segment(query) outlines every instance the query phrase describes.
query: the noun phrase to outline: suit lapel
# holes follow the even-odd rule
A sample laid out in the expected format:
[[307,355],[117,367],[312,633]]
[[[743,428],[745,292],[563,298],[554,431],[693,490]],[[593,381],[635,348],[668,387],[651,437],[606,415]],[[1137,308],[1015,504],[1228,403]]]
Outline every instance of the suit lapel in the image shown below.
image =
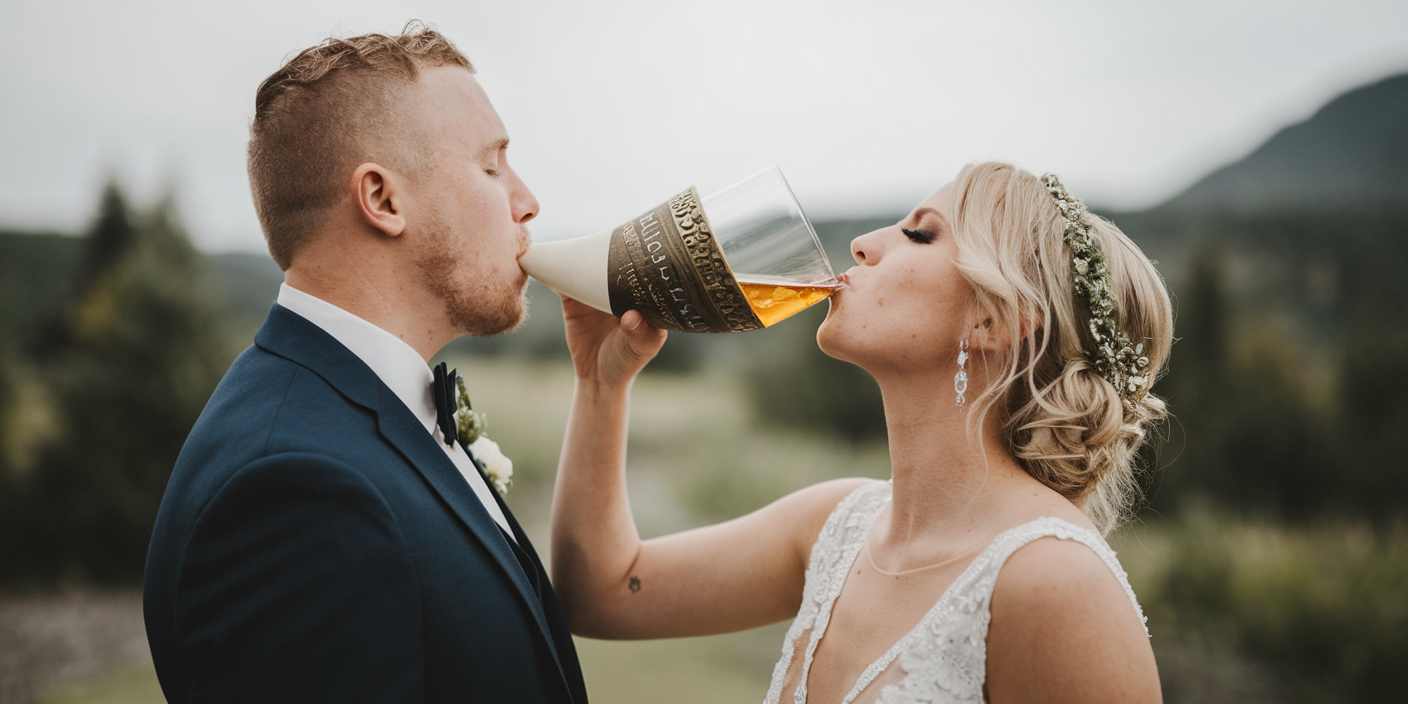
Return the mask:
[[[558,625],[562,627],[560,634],[561,641],[553,635],[555,631],[549,629],[548,636],[550,647],[571,697],[586,701],[586,696],[580,668],[571,639],[571,631],[567,629],[549,579],[530,540],[498,491],[494,489],[491,493],[510,526],[519,548],[527,556],[543,582],[540,605],[546,610],[550,602]],[[483,464],[467,447],[462,446],[481,476],[491,488],[494,484],[488,477]],[[558,645],[567,650],[565,654],[558,650]]]
[[538,597],[499,527],[474,494],[459,471],[409,410],[402,408],[392,392],[383,386],[381,392],[396,402],[398,412],[388,410],[379,413],[379,423],[383,436],[401,452],[469,530],[483,543],[515,587],[532,615],[556,660],[557,656],[548,625]]
[[[494,489],[492,493],[496,502],[509,524],[513,536],[524,549],[536,559],[536,554],[531,549],[531,545],[517,520],[498,491]],[[462,443],[461,448],[469,458],[488,486],[494,488],[494,482],[489,477],[481,460]]]
[[[541,603],[497,524],[484,508],[454,464],[411,412],[364,362],[325,331],[276,303],[254,341],[259,347],[302,365],[322,378],[353,402],[376,413],[382,436],[400,452],[473,535],[485,546],[532,616],[561,675],[563,670]],[[496,495],[519,541],[527,541],[517,523]]]

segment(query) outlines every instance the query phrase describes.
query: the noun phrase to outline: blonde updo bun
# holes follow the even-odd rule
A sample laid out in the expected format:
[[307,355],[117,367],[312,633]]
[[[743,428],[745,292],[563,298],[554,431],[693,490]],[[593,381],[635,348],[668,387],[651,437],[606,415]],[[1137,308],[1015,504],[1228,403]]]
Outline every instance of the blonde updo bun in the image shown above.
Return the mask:
[[[979,428],[988,413],[999,413],[1009,451],[1030,475],[1075,503],[1104,534],[1128,518],[1139,495],[1133,462],[1150,426],[1167,415],[1165,403],[1151,392],[1127,407],[1114,387],[1091,365],[1086,351],[1096,349],[1089,330],[1090,313],[1086,299],[1074,290],[1071,253],[1063,238],[1066,222],[1039,178],[1008,164],[989,162],[965,166],[953,184],[951,209],[959,269],[976,293],[974,319],[1005,328],[1011,347],[996,360],[990,352],[983,360],[991,372],[989,385],[971,402],[970,419]],[[1113,224],[1091,213],[1092,233],[1104,253],[1118,307],[1117,323],[1133,343],[1143,342],[1151,381],[1163,371],[1172,341],[1172,304],[1161,276],[1140,249]]]

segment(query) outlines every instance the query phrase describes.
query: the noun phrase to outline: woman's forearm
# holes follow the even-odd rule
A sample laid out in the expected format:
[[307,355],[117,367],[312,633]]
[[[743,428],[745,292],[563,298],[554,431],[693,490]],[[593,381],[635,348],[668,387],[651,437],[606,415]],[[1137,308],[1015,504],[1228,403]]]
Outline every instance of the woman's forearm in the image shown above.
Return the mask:
[[630,385],[605,386],[579,378],[575,385],[572,404],[563,445],[552,506],[552,580],[567,617],[576,629],[586,614],[603,612],[601,601],[617,589],[628,589],[628,574],[640,551],[641,541],[630,511],[625,480],[625,464]]

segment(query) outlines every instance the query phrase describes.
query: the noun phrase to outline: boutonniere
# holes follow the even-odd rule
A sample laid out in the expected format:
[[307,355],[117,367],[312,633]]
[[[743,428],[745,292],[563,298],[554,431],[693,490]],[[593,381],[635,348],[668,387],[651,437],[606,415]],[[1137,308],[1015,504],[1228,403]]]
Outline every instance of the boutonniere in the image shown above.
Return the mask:
[[456,428],[460,441],[482,462],[481,467],[501,495],[505,495],[512,483],[513,463],[501,450],[496,442],[488,438],[485,434],[487,423],[485,414],[472,409],[466,385],[462,377],[456,375],[457,397],[457,409],[455,413]]

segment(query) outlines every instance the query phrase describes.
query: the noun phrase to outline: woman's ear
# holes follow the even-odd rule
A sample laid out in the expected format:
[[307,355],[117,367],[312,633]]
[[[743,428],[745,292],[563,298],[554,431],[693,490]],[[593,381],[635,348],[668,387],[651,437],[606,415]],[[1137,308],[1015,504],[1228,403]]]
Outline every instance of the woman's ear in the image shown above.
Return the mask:
[[970,327],[968,337],[971,349],[985,353],[992,352],[1005,352],[1008,347],[1008,332],[1005,326],[999,323],[994,317],[985,315],[975,324]]
[[[1004,353],[1010,349],[1010,330],[1008,325],[990,315],[986,315],[969,329],[969,341],[972,348],[983,352]],[[1017,332],[1019,340],[1025,340],[1042,327],[1042,318],[1034,311],[1028,311],[1020,319]]]
[[390,237],[396,237],[402,234],[406,227],[402,201],[404,196],[397,188],[398,180],[392,172],[374,163],[364,163],[355,170],[350,184],[352,199],[362,219],[373,228]]
[[1022,340],[1026,340],[1032,336],[1043,327],[1043,321],[1041,316],[1035,310],[1026,312],[1019,327],[1019,333]]

